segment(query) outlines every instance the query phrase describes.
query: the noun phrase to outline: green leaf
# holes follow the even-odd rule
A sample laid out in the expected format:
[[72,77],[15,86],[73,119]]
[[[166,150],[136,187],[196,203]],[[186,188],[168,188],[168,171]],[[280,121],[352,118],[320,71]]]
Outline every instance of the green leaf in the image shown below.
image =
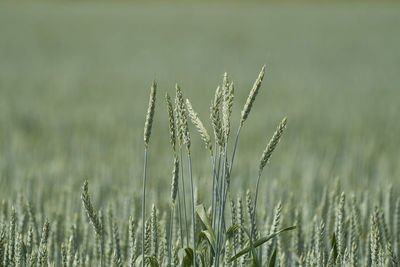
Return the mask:
[[184,267],[189,267],[193,265],[193,249],[189,247],[184,249],[185,253],[185,255],[183,259]]
[[207,241],[211,246],[212,252],[215,253],[215,245],[216,241],[213,236],[211,232],[210,234],[210,231],[206,230],[199,232],[199,236],[197,244],[198,248],[199,246],[203,241]]
[[276,246],[272,255],[268,266],[270,267],[274,267],[275,266],[276,258],[277,251]]
[[[260,265],[258,261],[258,257],[257,253],[255,249],[255,247],[251,239],[251,235],[249,230],[247,228],[243,227],[242,228],[243,230],[249,238],[249,251],[251,251],[252,255],[253,262],[253,266],[257,267],[261,266]],[[232,262],[232,259],[231,260]]]
[[337,245],[336,240],[335,233],[333,233],[331,241],[331,247],[333,250],[333,256],[336,262],[337,255],[338,257]]
[[213,229],[210,221],[207,215],[205,208],[203,204],[196,206],[196,212],[202,222],[206,228],[206,230],[202,231],[199,235],[198,244],[205,239],[206,239],[211,246],[213,252],[215,255],[216,243],[216,236]]
[[226,234],[226,238],[229,239],[234,237],[234,233],[237,232],[240,227],[237,225],[232,225],[234,226],[230,226],[227,231]]
[[214,230],[212,227],[211,223],[207,215],[205,208],[203,204],[196,206],[196,212],[202,222],[213,237],[214,240],[216,240]]
[[[275,233],[265,237],[257,239],[254,243],[254,248],[255,248],[263,244],[281,233],[295,229],[296,229],[296,226],[290,226],[292,227],[285,228]],[[251,249],[250,245],[249,247],[246,248],[240,251],[234,256],[232,257],[230,261],[232,261],[244,255],[250,251]],[[246,233],[247,230],[244,229]]]

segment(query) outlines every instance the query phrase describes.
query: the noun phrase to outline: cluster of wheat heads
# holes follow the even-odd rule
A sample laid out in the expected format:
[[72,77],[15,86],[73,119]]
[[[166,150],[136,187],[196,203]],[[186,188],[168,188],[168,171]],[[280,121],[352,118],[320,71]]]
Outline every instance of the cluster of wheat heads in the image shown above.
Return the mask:
[[[234,99],[234,84],[229,79],[226,72],[223,77],[222,84],[217,87],[210,109],[210,119],[214,134],[213,140],[188,99],[184,100],[183,94],[180,86],[176,84],[176,95],[174,104],[167,92],[165,96],[168,113],[170,140],[173,156],[173,164],[169,229],[166,239],[167,246],[166,261],[160,261],[150,253],[158,246],[151,246],[151,242],[156,243],[155,236],[146,232],[158,226],[152,224],[153,219],[148,220],[146,216],[146,206],[147,158],[156,101],[157,83],[152,83],[148,109],[146,116],[144,131],[144,167],[142,201],[141,242],[141,254],[135,260],[135,264],[177,265],[173,251],[183,250],[184,256],[180,264],[198,266],[217,266],[229,262],[237,267],[239,258],[249,258],[254,265],[261,266],[263,262],[262,244],[282,232],[291,230],[296,227],[290,227],[282,230],[276,229],[264,238],[257,233],[256,214],[256,206],[260,179],[262,171],[279,141],[286,125],[286,117],[282,120],[267,146],[261,157],[254,201],[248,202],[250,214],[250,227],[236,223],[234,204],[230,193],[230,182],[234,160],[241,129],[249,115],[261,85],[265,72],[264,65],[251,90],[241,113],[240,121],[232,150],[228,146],[231,130],[231,116]],[[194,125],[209,152],[212,165],[212,188],[210,188],[212,203],[208,208],[204,204],[196,205],[194,196],[195,184],[193,177],[191,149],[191,139],[188,123],[189,118]],[[90,222],[94,227],[96,235],[103,243],[103,228],[95,211],[90,203],[87,193],[87,185],[85,183],[82,198]],[[185,182],[190,186],[190,218],[186,211],[187,199],[185,195]],[[234,245],[234,240],[238,240],[240,234],[245,245],[240,248]],[[177,223],[179,231],[173,232],[175,211],[177,211]],[[227,201],[230,208],[230,217],[226,216]],[[232,251],[226,249],[228,243],[231,243]],[[187,159],[187,165],[185,165],[185,155]]]
[[[377,198],[369,192],[343,193],[341,184],[337,180],[323,188],[317,193],[319,201],[311,203],[293,196],[284,200],[284,191],[274,190],[274,198],[283,200],[275,202],[274,212],[268,213],[258,212],[260,219],[255,226],[257,234],[269,235],[290,222],[294,222],[297,226],[296,230],[269,240],[262,245],[263,266],[332,266],[355,267],[359,266],[388,267],[399,266],[400,244],[400,194],[391,188],[385,190],[385,194]],[[40,199],[32,199],[28,200],[28,196],[19,195],[15,203],[5,200],[1,203],[0,216],[0,267],[44,267],[51,266],[74,267],[107,266],[141,266],[141,218],[120,216],[121,211],[110,205],[105,211],[95,209],[90,198],[87,183],[82,187],[82,198],[87,216],[82,213],[77,213],[72,216],[63,208],[52,209],[49,218],[45,217],[46,207]],[[172,234],[169,234],[169,211],[156,209],[153,205],[145,224],[145,252],[150,266],[170,266],[191,266],[190,249],[180,245],[179,215],[175,212]],[[249,253],[249,232],[252,217],[253,205],[252,195],[249,191],[244,200],[240,195],[232,201],[234,222],[237,226],[228,228],[227,235],[228,241],[224,244],[220,266],[235,266],[235,262],[232,258],[237,259],[237,266],[252,266],[252,257]],[[199,209],[197,223],[197,254],[200,259],[204,250],[210,250],[212,245],[207,239],[210,234],[204,222],[209,214],[203,209]],[[199,261],[198,266],[213,266],[207,262]],[[254,247],[263,242],[266,238],[252,242]],[[265,203],[260,202],[258,210],[265,211]],[[172,235],[172,245],[168,240]],[[130,214],[137,214],[128,209]]]
[[[117,203],[125,203],[128,208],[126,213],[110,205],[105,211],[96,208],[90,196],[87,181],[82,188],[83,217],[80,212],[70,216],[67,203],[76,201],[73,190],[69,191],[64,200],[60,199],[60,206],[53,203],[46,204],[42,199],[22,194],[16,197],[16,204],[9,200],[3,200],[0,211],[0,267],[40,267],[51,266],[74,267],[99,266],[269,266],[399,266],[400,244],[400,195],[393,189],[385,190],[385,194],[377,197],[369,191],[343,193],[349,188],[342,188],[338,180],[316,190],[312,201],[298,193],[288,197],[285,187],[279,186],[270,190],[271,197],[268,203],[257,201],[258,189],[262,183],[262,172],[282,135],[286,124],[286,119],[280,123],[261,156],[255,190],[248,190],[245,196],[232,194],[230,188],[234,158],[240,130],[247,119],[264,74],[263,69],[252,89],[241,114],[240,122],[233,148],[227,147],[230,130],[230,113],[232,109],[234,87],[226,75],[217,90],[210,109],[212,136],[206,129],[208,125],[201,121],[191,102],[184,100],[181,89],[177,86],[177,96],[175,102],[166,94],[172,161],[172,181],[169,209],[158,209],[154,204],[147,213],[141,207],[120,196],[115,197]],[[190,139],[188,121],[192,121],[210,154],[210,193],[210,204],[202,203],[200,199],[193,198],[193,192],[199,182],[191,176]],[[153,83],[144,137],[146,152],[149,147],[152,121],[155,112],[156,84]],[[293,229],[283,227],[296,224],[296,230],[280,235],[280,233]],[[184,183],[190,187],[190,195],[185,196]],[[276,207],[270,213],[267,205]],[[45,186],[41,180],[36,181],[41,186]],[[142,211],[142,216],[133,210]]]

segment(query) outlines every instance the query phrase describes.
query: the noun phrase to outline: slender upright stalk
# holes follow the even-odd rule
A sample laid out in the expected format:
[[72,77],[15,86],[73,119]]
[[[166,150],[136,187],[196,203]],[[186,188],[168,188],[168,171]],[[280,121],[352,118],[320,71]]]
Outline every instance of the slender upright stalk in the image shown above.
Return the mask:
[[191,192],[192,210],[192,229],[193,239],[192,237],[193,243],[193,266],[196,267],[196,238],[195,233],[196,235],[195,224],[195,210],[194,189],[192,173],[192,168],[190,151],[188,154],[189,168],[190,182]]
[[147,157],[148,151],[147,147],[145,147],[144,154],[144,169],[143,182],[142,201],[142,267],[144,267],[145,261],[145,248],[144,244],[145,238],[145,208],[146,194],[146,190],[147,170]]
[[100,256],[100,264],[99,262],[100,267],[103,267],[103,241],[102,241],[104,237],[101,237],[102,240],[100,240],[101,244],[100,245],[100,254],[99,252]]
[[229,168],[229,177],[231,174],[233,165],[236,151],[239,137],[242,125],[239,125],[235,139],[235,140],[232,156]]
[[183,191],[182,197],[183,195],[183,202],[184,218],[185,222],[186,238],[186,245],[188,246],[189,239],[188,228],[187,212],[186,203],[185,191],[184,176],[184,166],[183,161],[182,150],[181,148],[179,149],[180,155],[181,173],[182,193]]
[[180,239],[181,247],[183,247],[183,229],[182,222],[181,207],[180,194],[181,194],[179,189],[179,185],[178,188],[178,195],[177,193],[178,201],[178,217],[179,221],[180,235]]
[[[231,161],[229,168],[229,178],[231,177],[232,171],[233,166],[234,162],[235,155],[238,143],[238,141],[242,125],[241,123],[238,128],[237,133],[235,139],[234,147],[233,149]],[[230,205],[231,221],[232,225],[234,225],[233,216],[233,212],[232,201],[230,201]],[[234,265],[237,266],[237,259],[235,259]],[[236,254],[236,247],[234,247],[234,254]],[[230,194],[230,189],[229,192]]]
[[216,182],[215,191],[213,192],[215,195],[215,204],[213,212],[213,217],[212,225],[213,229],[217,220],[217,208],[220,202],[219,195],[221,186],[219,185],[220,181],[219,179],[221,164],[221,149],[219,146],[218,153],[218,166],[216,170],[216,176],[215,178]]
[[156,91],[157,85],[154,79],[151,89],[148,108],[146,116],[144,131],[144,143],[145,147],[144,154],[144,168],[143,181],[142,204],[142,267],[144,267],[145,257],[144,253],[145,225],[145,212],[146,190],[147,168],[147,161],[148,147],[151,134],[152,126],[155,111]]
[[218,226],[217,231],[217,242],[216,246],[217,246],[215,262],[215,266],[219,266],[219,251],[221,247],[222,237],[222,224],[224,220],[224,211],[225,197],[224,197],[227,186],[226,179],[226,173],[227,153],[227,142],[225,142],[225,150],[224,157],[222,174],[221,179],[220,198]]
[[174,205],[171,205],[171,209],[170,224],[169,235],[169,239],[168,256],[168,266],[171,266],[171,258],[172,252],[171,254],[172,246],[172,233],[173,225],[174,209]]
[[254,210],[256,210],[257,201],[258,197],[258,193],[259,185],[261,174],[259,174],[257,180],[256,186],[256,190],[254,204]]
[[217,145],[215,142],[214,153],[212,157],[211,157],[213,172],[212,190],[212,195],[211,210],[211,222],[213,222],[214,217],[213,213],[215,201],[215,197],[214,192],[215,188],[216,172],[216,167],[215,169],[216,161]]

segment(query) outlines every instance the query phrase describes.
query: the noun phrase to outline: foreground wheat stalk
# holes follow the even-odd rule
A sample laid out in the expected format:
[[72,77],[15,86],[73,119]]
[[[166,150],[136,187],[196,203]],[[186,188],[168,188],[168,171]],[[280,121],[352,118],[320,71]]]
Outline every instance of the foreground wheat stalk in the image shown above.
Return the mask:
[[148,149],[152,126],[154,115],[155,109],[156,91],[157,85],[155,81],[154,81],[151,89],[148,109],[147,111],[145,124],[144,131],[144,142],[145,146],[144,153],[144,167],[143,180],[142,203],[142,267],[144,267],[145,263],[145,247],[144,243],[145,237],[145,215],[146,195],[147,165]]

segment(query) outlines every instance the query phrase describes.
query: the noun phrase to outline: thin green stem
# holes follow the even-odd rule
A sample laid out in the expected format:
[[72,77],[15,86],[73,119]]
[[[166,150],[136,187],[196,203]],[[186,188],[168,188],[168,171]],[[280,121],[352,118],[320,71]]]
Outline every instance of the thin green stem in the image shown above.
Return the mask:
[[[229,179],[231,176],[232,170],[235,157],[237,147],[238,143],[239,136],[241,131],[242,125],[240,124],[238,128],[237,133],[235,139],[234,147],[233,149],[232,156],[229,168]],[[233,216],[233,210],[232,203],[230,200],[231,223],[233,224],[231,225],[234,225]],[[237,259],[235,259],[234,265],[237,266]],[[236,247],[234,247],[234,254],[236,254]],[[228,187],[228,189],[230,195],[230,191]]]
[[195,226],[195,207],[194,192],[194,187],[192,174],[192,170],[191,157],[190,152],[188,152],[189,169],[190,181],[191,192],[192,208],[192,224],[193,242],[193,266],[196,267],[196,238],[195,233],[196,235]]
[[227,153],[227,141],[225,144],[225,151],[224,156],[222,174],[221,179],[222,187],[221,185],[220,195],[219,216],[217,234],[217,246],[215,264],[216,267],[219,266],[219,251],[221,247],[222,238],[221,231],[222,227],[222,223],[224,219],[224,204],[225,202],[224,197],[227,184],[226,181],[226,173]]
[[104,237],[104,233],[102,233],[100,239],[100,265],[99,263],[100,267],[103,267],[103,251]]
[[[261,174],[259,174],[258,177],[256,185],[255,199],[254,202],[253,210],[252,221],[256,222],[255,221],[256,213],[256,209],[258,194],[259,185]],[[256,237],[253,236],[254,230],[253,224],[251,224],[251,238],[252,240]]]
[[182,189],[183,195],[182,193],[183,199],[183,204],[185,224],[186,236],[186,245],[188,246],[189,239],[188,228],[187,212],[186,203],[185,191],[184,174],[184,166],[183,161],[182,150],[180,147],[180,154],[181,172]]
[[170,223],[169,236],[169,240],[168,257],[168,266],[171,266],[171,258],[172,252],[171,254],[172,246],[172,238],[173,226],[174,208],[174,204],[172,204],[171,207]]
[[[254,203],[252,220],[255,222],[256,218],[256,208],[258,196],[259,183],[260,181],[261,174],[259,174],[257,179],[256,188],[255,198]],[[259,256],[259,260],[261,263],[262,259],[262,250],[260,246]],[[252,241],[255,237],[253,236],[254,230],[253,224],[251,224],[252,226],[251,237]]]
[[181,207],[180,194],[181,194],[179,189],[179,185],[178,187],[178,193],[177,191],[178,202],[178,216],[180,232],[180,239],[181,247],[183,247],[183,229],[182,222]]
[[144,253],[145,247],[144,249],[145,235],[145,209],[146,193],[146,189],[147,169],[147,157],[148,151],[147,147],[145,147],[144,154],[144,168],[143,183],[142,202],[142,267],[144,267],[145,263],[145,257]]
[[255,212],[257,203],[258,193],[259,185],[261,174],[259,174],[258,177],[256,185],[255,199],[254,202],[254,214]]
[[213,212],[214,210],[215,200],[215,196],[214,192],[215,188],[216,172],[216,166],[215,168],[216,162],[217,144],[215,143],[214,153],[211,159],[212,163],[213,173],[212,192],[212,196],[211,211],[212,209],[211,216],[211,222],[213,222],[214,216]]
[[215,196],[215,204],[213,214],[213,220],[212,224],[213,228],[215,228],[215,224],[217,220],[217,209],[218,205],[220,202],[219,195],[218,195],[220,191],[219,191],[221,187],[219,184],[219,177],[221,165],[221,149],[219,146],[218,151],[218,165],[215,180],[216,178],[216,187],[214,192]]
[[234,146],[231,160],[229,168],[229,177],[230,177],[232,170],[233,165],[236,151],[239,137],[242,125],[241,127],[241,124],[238,128],[237,134],[236,134]]

